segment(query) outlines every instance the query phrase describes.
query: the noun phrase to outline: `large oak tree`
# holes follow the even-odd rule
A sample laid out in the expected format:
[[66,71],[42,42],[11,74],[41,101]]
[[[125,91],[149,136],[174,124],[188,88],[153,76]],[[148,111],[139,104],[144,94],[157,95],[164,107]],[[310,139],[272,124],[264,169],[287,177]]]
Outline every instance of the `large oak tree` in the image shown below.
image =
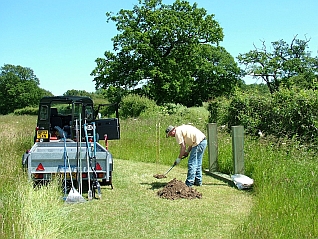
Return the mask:
[[138,91],[153,99],[159,104],[167,102],[181,103],[188,106],[197,105],[213,97],[229,93],[239,81],[240,70],[231,55],[219,44],[223,39],[223,30],[215,19],[213,14],[208,15],[206,10],[198,7],[196,3],[191,6],[188,2],[178,0],[170,5],[163,4],[161,0],[145,0],[134,6],[132,10],[120,10],[117,14],[107,13],[108,21],[115,21],[119,34],[112,38],[113,44],[113,51],[105,51],[105,58],[96,58],[97,66],[92,72],[97,89],[102,88],[107,89],[111,86],[126,89],[131,89],[141,85],[144,86]]

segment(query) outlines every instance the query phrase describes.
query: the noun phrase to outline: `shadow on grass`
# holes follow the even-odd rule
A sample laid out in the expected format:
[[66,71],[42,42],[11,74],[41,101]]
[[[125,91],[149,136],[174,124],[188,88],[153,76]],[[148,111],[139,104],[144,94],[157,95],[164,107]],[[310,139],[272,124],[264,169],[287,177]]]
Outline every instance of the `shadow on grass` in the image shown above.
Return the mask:
[[167,184],[166,182],[153,182],[151,183],[141,183],[141,185],[148,185],[151,187],[148,189],[153,190],[154,190],[165,187]]
[[[204,174],[208,176],[210,176],[220,181],[221,182],[216,184],[214,183],[211,184],[216,185],[220,185],[225,186],[232,187],[237,189],[237,187],[234,182],[230,177],[229,175],[224,174],[216,172],[215,173],[211,173],[207,171],[203,171]],[[253,192],[254,187],[250,187],[252,188],[244,188],[239,190],[242,190],[248,192]]]
[[208,182],[210,183],[204,183],[203,181],[202,185],[205,186],[224,186],[229,187],[229,185],[225,183],[219,182],[221,183],[212,183]]
[[[150,186],[149,190],[154,190],[159,189],[164,187],[169,183],[165,182],[153,182],[151,183],[141,183],[141,185],[148,185]],[[206,183],[203,182],[202,186],[224,186],[228,187],[230,185],[221,182],[219,183],[214,183],[210,182]],[[198,186],[194,186],[195,188],[199,188]]]

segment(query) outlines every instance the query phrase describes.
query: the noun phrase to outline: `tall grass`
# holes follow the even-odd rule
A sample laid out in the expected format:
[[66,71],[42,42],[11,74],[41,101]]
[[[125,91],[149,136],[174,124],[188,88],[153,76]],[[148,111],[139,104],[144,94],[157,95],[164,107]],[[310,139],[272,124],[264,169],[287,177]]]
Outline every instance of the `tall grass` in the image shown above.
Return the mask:
[[246,160],[250,165],[250,171],[255,181],[255,189],[256,201],[249,218],[241,229],[238,237],[243,238],[318,238],[318,223],[317,219],[318,207],[317,201],[318,195],[317,188],[318,184],[318,180],[317,176],[318,168],[316,157],[314,153],[301,146],[295,141],[288,145],[284,143],[277,146],[272,143],[263,143],[259,141],[249,140],[246,147]]
[[4,238],[22,238],[23,228],[20,223],[20,218],[22,206],[23,194],[24,191],[21,187],[26,180],[20,168],[22,153],[28,146],[24,149],[23,149],[26,144],[25,138],[33,127],[28,129],[31,123],[31,118],[24,117],[0,116],[0,125],[1,139],[0,144],[1,148],[0,155],[0,166],[1,170],[0,177],[0,198],[1,206],[0,210],[1,224],[1,236]]
[[22,169],[21,159],[24,151],[32,146],[33,142],[34,129],[36,124],[36,118],[33,116],[0,116],[0,129],[1,137],[0,146],[2,150],[0,152],[0,166],[1,170],[0,177],[0,224],[1,222],[0,234],[0,238],[60,238],[68,224],[60,220],[67,211],[63,207],[60,190],[57,181],[47,186],[35,190],[32,183],[29,182],[26,174]]
[[21,207],[20,217],[21,219],[20,224],[23,225],[23,230],[24,238],[32,238],[36,239],[41,238],[45,239],[64,238],[66,230],[70,227],[70,223],[69,223],[63,219],[70,213],[70,208],[65,207],[61,195],[61,189],[60,185],[57,180],[48,185],[40,188],[34,189],[31,184],[27,187],[22,186],[22,190],[26,191],[20,191],[21,203],[22,209]]

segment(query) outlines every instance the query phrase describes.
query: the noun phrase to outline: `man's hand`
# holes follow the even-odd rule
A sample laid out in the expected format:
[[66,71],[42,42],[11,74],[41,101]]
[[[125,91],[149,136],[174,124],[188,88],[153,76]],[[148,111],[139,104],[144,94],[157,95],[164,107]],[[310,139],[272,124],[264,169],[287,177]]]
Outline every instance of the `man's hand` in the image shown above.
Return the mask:
[[178,165],[180,163],[181,159],[179,158],[177,158],[174,163],[174,165]]

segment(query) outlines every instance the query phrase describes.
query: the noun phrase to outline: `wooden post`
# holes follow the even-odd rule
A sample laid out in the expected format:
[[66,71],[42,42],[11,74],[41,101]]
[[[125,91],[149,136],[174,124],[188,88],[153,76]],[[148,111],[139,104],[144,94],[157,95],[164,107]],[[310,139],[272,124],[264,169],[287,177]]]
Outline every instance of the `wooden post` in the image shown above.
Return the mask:
[[232,142],[233,160],[234,170],[234,174],[244,174],[244,128],[243,126],[232,126]]
[[210,123],[207,125],[208,137],[208,147],[209,165],[209,172],[217,172],[218,170],[218,152],[217,133],[217,124],[215,123]]

